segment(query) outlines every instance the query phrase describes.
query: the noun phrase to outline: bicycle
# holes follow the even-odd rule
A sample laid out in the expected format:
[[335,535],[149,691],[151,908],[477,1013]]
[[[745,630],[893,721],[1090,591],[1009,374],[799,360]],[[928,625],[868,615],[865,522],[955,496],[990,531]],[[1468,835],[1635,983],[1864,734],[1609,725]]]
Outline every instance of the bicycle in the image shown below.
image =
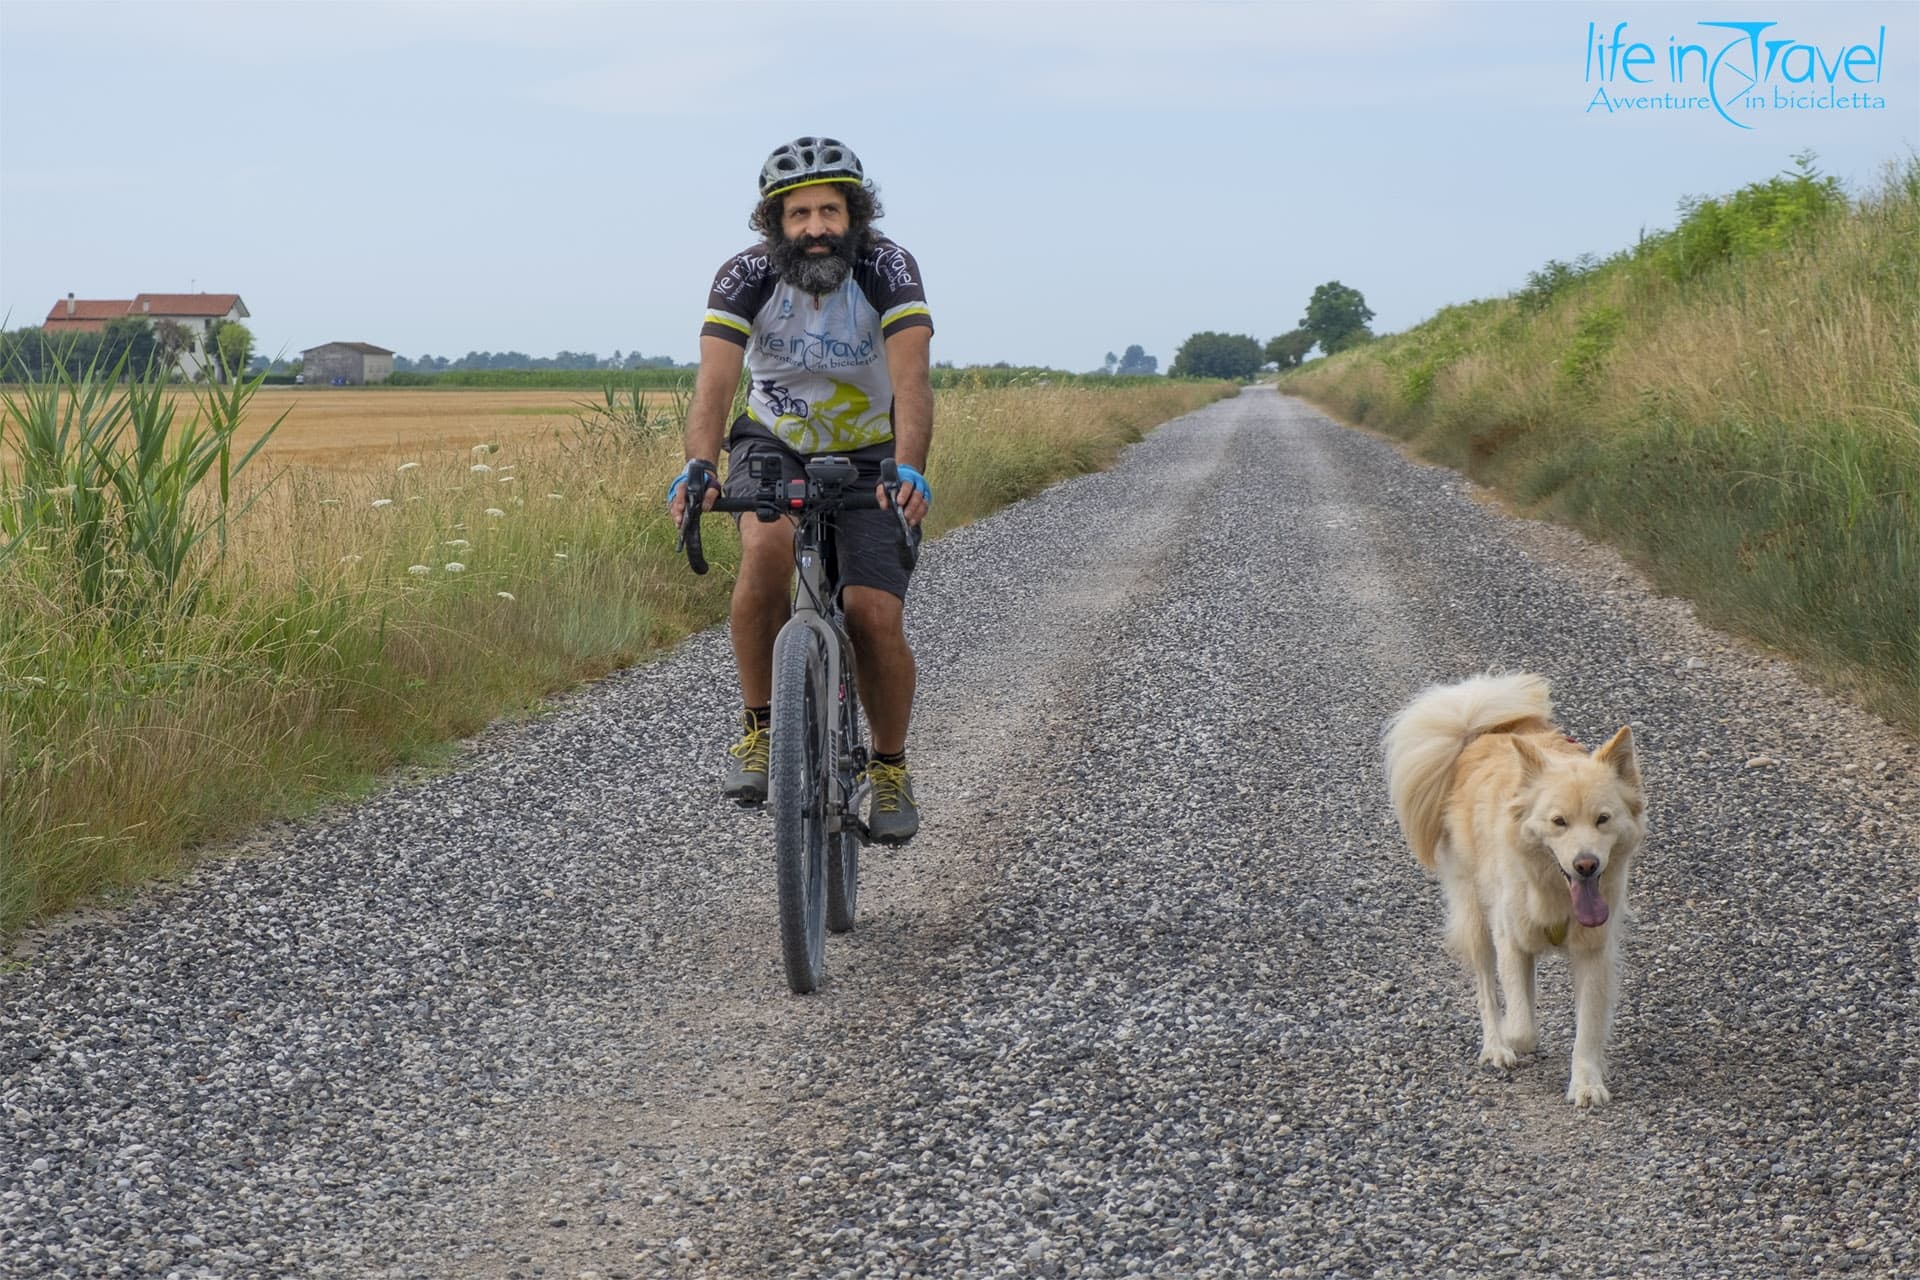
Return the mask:
[[[854,927],[857,906],[859,849],[872,840],[861,813],[872,789],[864,777],[869,761],[862,735],[854,656],[839,599],[838,567],[834,544],[835,516],[844,511],[879,508],[876,494],[860,482],[853,461],[832,454],[807,460],[804,479],[785,480],[778,456],[763,453],[749,461],[757,491],[749,498],[721,494],[712,510],[754,514],[761,522],[793,518],[796,579],[791,616],[777,634],[774,649],[768,804],[772,812],[782,956],[788,984],[799,995],[815,991],[823,977],[825,932],[844,933]],[[679,541],[695,574],[708,572],[698,526],[711,474],[690,481]],[[916,539],[896,501],[902,567],[911,571],[917,558]],[[891,492],[900,480],[890,458],[881,465],[881,481]]]

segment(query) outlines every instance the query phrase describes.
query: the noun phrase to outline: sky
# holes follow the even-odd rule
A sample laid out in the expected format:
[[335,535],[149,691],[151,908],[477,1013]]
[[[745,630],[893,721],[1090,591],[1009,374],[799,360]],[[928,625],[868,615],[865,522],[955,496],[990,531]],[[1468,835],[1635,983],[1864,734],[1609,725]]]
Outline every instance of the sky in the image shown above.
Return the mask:
[[[1683,197],[1724,193],[1787,169],[1802,150],[1858,193],[1920,147],[1920,4],[1819,2],[1249,3],[1052,2],[728,3],[62,2],[0,0],[0,315],[8,329],[38,324],[57,300],[199,290],[241,295],[259,351],[270,355],[342,340],[455,358],[471,350],[638,352],[691,362],[709,286],[721,262],[756,239],[746,225],[764,157],[797,135],[832,135],[857,151],[886,208],[881,228],[918,258],[936,325],[935,360],[1091,369],[1137,342],[1165,368],[1186,336],[1208,330],[1268,338],[1298,326],[1314,287],[1332,279],[1362,291],[1382,334],[1412,326],[1445,305],[1509,293],[1547,259],[1609,253],[1674,222]],[[1597,93],[1615,99],[1708,98],[1709,106],[1596,107]],[[1706,49],[1674,85],[1670,49]],[[1701,24],[1770,21],[1764,32]]]

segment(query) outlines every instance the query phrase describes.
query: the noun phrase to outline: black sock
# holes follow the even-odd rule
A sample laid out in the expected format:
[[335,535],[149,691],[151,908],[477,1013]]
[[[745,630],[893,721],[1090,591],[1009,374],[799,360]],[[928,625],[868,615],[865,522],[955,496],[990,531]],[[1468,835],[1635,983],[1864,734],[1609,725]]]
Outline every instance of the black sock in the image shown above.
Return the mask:
[[883,753],[875,752],[872,757],[875,762],[887,765],[891,767],[903,767],[906,763],[906,754],[904,750],[896,753]]
[[770,705],[767,706],[753,707],[744,708],[752,716],[757,729],[770,729],[771,711]]

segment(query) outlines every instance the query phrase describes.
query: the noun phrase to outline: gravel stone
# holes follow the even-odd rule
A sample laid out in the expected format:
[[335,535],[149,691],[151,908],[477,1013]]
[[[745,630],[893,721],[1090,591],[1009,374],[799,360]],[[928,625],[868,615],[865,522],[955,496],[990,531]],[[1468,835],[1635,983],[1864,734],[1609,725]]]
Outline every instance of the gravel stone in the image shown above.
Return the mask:
[[[1168,424],[1103,474],[1078,478],[929,545],[908,613],[922,678],[912,743],[923,833],[906,849],[865,854],[859,928],[831,941],[825,988],[797,999],[780,979],[766,817],[715,803],[731,721],[731,649],[719,630],[482,734],[451,768],[257,838],[120,908],[77,913],[23,937],[0,976],[0,1276],[1500,1276],[1890,1276],[1920,1274],[1920,1035],[1915,970],[1920,864],[1916,743],[1807,685],[1786,662],[1701,627],[1686,604],[1653,595],[1622,559],[1563,530],[1506,516],[1463,481],[1261,388]],[[1541,968],[1541,1050],[1507,1073],[1478,1068],[1470,983],[1440,946],[1441,904],[1394,828],[1377,759],[1381,725],[1422,684],[1492,667],[1545,672],[1568,730],[1587,742],[1632,723],[1650,786],[1652,837],[1637,866],[1606,1107],[1582,1114],[1563,1102],[1572,1019],[1564,964]]]

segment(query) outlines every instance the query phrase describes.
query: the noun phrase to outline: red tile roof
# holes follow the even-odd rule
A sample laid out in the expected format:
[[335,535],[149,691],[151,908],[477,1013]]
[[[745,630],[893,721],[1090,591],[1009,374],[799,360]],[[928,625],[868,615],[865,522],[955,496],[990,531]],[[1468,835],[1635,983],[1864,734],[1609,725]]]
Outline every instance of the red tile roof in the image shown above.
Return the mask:
[[142,294],[129,301],[71,299],[73,313],[68,315],[69,298],[56,301],[43,324],[43,329],[67,331],[100,331],[108,320],[129,316],[144,316],[150,318],[223,318],[236,308],[241,316],[250,315],[237,294]]
[[237,306],[242,317],[249,314],[236,294],[143,294],[137,296],[129,306],[128,313],[136,315],[146,314],[171,317],[224,317]]
[[68,299],[60,299],[51,309],[43,325],[43,329],[66,331],[101,331],[108,320],[127,316],[131,301],[115,300],[72,300],[73,314],[68,316]]

